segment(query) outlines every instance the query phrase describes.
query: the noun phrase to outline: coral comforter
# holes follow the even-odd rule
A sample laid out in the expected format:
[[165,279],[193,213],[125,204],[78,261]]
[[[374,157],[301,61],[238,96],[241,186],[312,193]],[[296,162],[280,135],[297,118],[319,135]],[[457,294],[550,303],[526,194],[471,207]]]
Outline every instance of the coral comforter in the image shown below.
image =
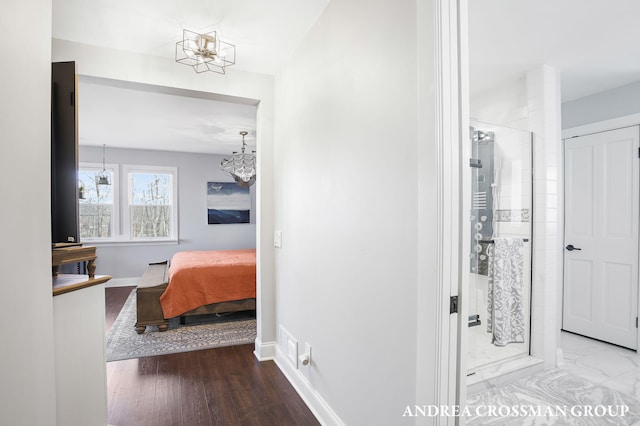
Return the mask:
[[169,269],[169,283],[165,291],[160,297],[160,301],[165,318],[173,318],[191,310],[207,304],[252,298],[256,298],[256,256],[255,249],[249,250],[195,251],[178,252],[172,257]]

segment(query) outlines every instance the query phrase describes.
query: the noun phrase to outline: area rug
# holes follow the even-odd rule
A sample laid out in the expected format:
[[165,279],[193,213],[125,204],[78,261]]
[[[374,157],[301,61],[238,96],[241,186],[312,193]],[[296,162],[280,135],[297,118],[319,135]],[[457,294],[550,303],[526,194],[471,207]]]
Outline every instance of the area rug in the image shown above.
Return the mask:
[[624,394],[602,385],[597,384],[560,369],[551,369],[530,377],[525,378],[508,385],[486,390],[470,396],[467,400],[467,407],[471,414],[467,419],[467,424],[473,425],[636,425],[640,420],[640,400],[630,395]]
[[136,334],[134,327],[136,320],[136,303],[135,290],[133,290],[111,328],[106,338],[106,349],[107,361],[113,361],[143,357],[176,353],[220,347],[253,343],[256,337],[256,328],[255,311],[238,312],[220,316],[216,315],[206,315],[187,317],[185,325],[181,325],[178,318],[169,319],[168,331],[160,332],[156,326],[147,327],[146,331],[142,334]]

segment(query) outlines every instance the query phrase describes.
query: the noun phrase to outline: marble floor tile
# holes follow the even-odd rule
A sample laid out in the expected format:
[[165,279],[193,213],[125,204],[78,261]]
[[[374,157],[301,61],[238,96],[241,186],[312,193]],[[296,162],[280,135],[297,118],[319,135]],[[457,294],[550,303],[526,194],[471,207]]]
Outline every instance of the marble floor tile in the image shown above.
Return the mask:
[[634,397],[595,383],[560,369],[552,369],[517,381],[509,385],[490,389],[471,396],[467,401],[468,410],[473,414],[467,418],[467,424],[472,425],[627,425],[633,425],[640,421],[640,400]]
[[561,345],[563,357],[558,366],[565,370],[598,383],[602,383],[640,368],[640,356],[635,351],[562,331],[561,336]]
[[590,355],[586,355],[574,360],[566,362],[560,367],[575,374],[583,376],[597,382],[602,382],[622,374],[640,367],[640,360],[634,357],[626,356],[615,351],[599,351]]
[[[469,396],[467,406],[472,410],[478,407],[533,407],[533,415],[518,415],[518,413],[506,413],[515,415],[478,415],[467,418],[467,424],[474,425],[494,424],[501,425],[640,425],[640,355],[635,351],[569,333],[561,332],[561,347],[564,359],[559,363],[559,368],[553,369],[522,379],[510,384],[491,388]],[[605,416],[580,415],[580,410],[593,409],[597,406],[604,407],[611,407]],[[619,412],[614,412],[615,407],[628,407],[629,410],[623,418]],[[563,407],[569,410],[568,415],[561,415]],[[576,411],[571,412],[571,407],[578,407]]]
[[602,384],[620,392],[628,394],[640,399],[640,368],[628,371],[616,377],[606,380]]
[[582,336],[562,331],[561,334],[561,343],[560,345],[565,354],[565,358],[578,358],[584,356],[590,355],[596,352],[610,352],[619,353],[623,355],[633,357],[638,356],[635,351]]

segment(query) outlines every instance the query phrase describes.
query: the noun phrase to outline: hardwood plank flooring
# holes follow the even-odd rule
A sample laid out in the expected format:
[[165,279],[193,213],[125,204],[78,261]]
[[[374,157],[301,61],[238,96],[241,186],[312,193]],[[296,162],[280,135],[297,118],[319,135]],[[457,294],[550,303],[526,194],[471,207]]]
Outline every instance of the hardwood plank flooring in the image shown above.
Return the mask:
[[[260,363],[253,354],[253,345],[236,346],[111,362],[107,363],[108,423],[115,426],[184,426],[217,425],[318,425],[319,423],[272,360]],[[106,319],[107,331],[111,327],[133,287],[106,288]]]

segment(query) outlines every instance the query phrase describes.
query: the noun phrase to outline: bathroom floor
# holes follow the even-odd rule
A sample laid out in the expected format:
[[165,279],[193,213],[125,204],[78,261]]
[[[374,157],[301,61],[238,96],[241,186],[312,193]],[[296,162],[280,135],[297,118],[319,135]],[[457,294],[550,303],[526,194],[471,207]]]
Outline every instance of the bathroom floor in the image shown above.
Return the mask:
[[640,398],[640,355],[635,351],[562,331],[561,336],[561,345],[564,355],[564,361],[558,367],[571,373],[589,380],[595,383],[601,384],[624,393]]
[[467,424],[544,425],[569,425],[604,424],[637,425],[640,420],[640,355],[634,351],[569,333],[561,332],[561,343],[564,359],[558,367],[517,381],[509,385],[494,387],[470,396],[466,403],[472,409],[492,406],[505,408],[526,406],[541,407],[566,407],[627,406],[629,411],[623,418],[616,413],[605,417],[577,415],[559,416],[555,415],[521,416],[516,415],[474,416],[467,418]]

